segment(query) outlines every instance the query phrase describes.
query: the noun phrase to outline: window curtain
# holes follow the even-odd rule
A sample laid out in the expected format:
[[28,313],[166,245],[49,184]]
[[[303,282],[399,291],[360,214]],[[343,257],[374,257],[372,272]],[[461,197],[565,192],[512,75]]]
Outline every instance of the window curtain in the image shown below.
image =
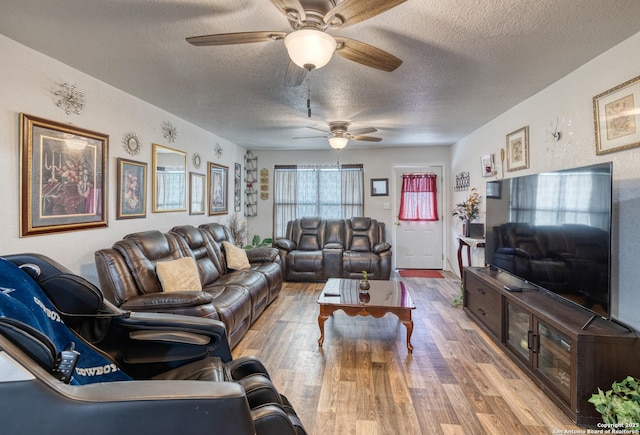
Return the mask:
[[274,204],[273,211],[274,233],[275,238],[283,237],[286,233],[286,226],[289,221],[298,218],[308,216],[318,216],[331,219],[349,218],[363,215],[364,189],[363,165],[344,165],[342,166],[276,166],[274,172]]
[[437,191],[436,187],[437,177],[435,174],[427,173],[421,173],[417,174],[403,174],[400,203],[399,220],[410,221],[438,221],[437,200]]
[[162,172],[158,172],[156,180],[156,197],[158,208],[185,208],[185,193],[186,191],[185,176],[184,172],[177,172],[166,171]]

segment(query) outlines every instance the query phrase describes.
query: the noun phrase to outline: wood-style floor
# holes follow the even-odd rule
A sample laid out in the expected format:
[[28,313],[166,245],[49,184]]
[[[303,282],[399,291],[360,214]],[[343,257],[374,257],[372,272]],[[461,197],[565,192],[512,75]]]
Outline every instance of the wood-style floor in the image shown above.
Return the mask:
[[319,308],[316,302],[323,284],[285,283],[279,296],[263,314],[233,351],[234,356],[255,355],[266,365],[277,388],[290,399],[309,434],[348,434],[377,435],[400,434],[537,434],[568,433],[579,429],[542,392],[464,313],[461,308],[452,306],[450,301],[458,295],[460,282],[454,275],[445,272],[445,279],[423,278],[402,278],[409,288],[417,308],[413,311],[414,329],[412,338],[413,354],[407,352],[405,326],[391,313],[379,319],[371,317],[349,317],[339,310],[325,324],[325,339],[323,348],[318,347],[319,330],[317,320]]

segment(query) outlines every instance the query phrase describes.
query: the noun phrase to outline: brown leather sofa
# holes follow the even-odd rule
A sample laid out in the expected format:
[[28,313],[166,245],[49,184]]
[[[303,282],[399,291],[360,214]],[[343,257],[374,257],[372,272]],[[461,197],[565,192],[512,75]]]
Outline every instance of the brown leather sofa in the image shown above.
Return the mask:
[[[160,312],[196,316],[220,320],[226,325],[230,346],[235,346],[268,305],[276,298],[282,286],[283,276],[280,258],[275,248],[258,248],[246,251],[251,269],[233,270],[228,268],[223,241],[233,242],[229,228],[213,222],[196,228],[188,225],[174,227],[168,234],[153,230],[129,234],[109,248],[100,250],[94,254],[101,288],[107,299],[121,309],[139,312]],[[158,262],[178,259],[191,256],[196,262],[202,290],[164,292],[155,269]]]
[[390,279],[392,256],[391,245],[385,241],[385,224],[369,217],[356,217],[348,219],[324,219],[317,217],[305,217],[288,222],[285,237],[274,241],[273,246],[278,248],[284,269],[284,281],[324,281],[329,278],[361,278],[363,269],[367,271],[369,279],[377,279],[386,280]]

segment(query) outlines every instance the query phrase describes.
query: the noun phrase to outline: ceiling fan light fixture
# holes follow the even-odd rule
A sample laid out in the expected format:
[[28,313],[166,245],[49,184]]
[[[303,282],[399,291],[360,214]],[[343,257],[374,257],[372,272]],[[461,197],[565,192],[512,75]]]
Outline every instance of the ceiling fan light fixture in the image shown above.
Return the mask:
[[285,38],[284,43],[290,58],[294,63],[302,68],[309,69],[316,69],[321,68],[329,62],[337,46],[335,39],[333,37],[322,31],[309,28],[305,28],[289,33]]
[[328,140],[331,147],[337,150],[339,150],[345,148],[348,142],[348,138],[340,136],[333,136],[335,137],[330,137]]

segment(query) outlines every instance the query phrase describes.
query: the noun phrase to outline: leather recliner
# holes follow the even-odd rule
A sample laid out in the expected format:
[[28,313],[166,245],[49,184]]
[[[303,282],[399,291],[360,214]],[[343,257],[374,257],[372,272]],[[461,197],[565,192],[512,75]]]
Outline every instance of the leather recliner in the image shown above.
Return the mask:
[[369,217],[356,217],[349,219],[324,219],[317,217],[305,217],[288,222],[285,237],[273,241],[273,246],[279,249],[286,281],[324,281],[329,278],[361,278],[363,270],[367,271],[370,279],[389,280],[391,272],[392,253],[390,244],[385,241],[385,224]]
[[[0,396],[8,398],[0,409],[3,432],[11,433],[111,434],[120,432],[166,434],[283,434],[300,435],[306,433],[288,400],[278,393],[262,363],[251,356],[232,360],[223,324],[219,321],[188,316],[124,312],[103,299],[98,289],[49,258],[35,254],[20,254],[1,257],[0,339]],[[98,383],[69,382],[74,378],[86,376],[87,369],[73,370],[73,377],[60,377],[60,350],[49,323],[68,334],[82,351],[78,360],[96,355],[109,363],[92,371],[98,378]],[[18,300],[11,297],[20,293],[33,307],[22,311],[35,313],[35,322],[25,323],[23,318],[10,316]],[[107,379],[103,374],[124,372],[121,378]]]

